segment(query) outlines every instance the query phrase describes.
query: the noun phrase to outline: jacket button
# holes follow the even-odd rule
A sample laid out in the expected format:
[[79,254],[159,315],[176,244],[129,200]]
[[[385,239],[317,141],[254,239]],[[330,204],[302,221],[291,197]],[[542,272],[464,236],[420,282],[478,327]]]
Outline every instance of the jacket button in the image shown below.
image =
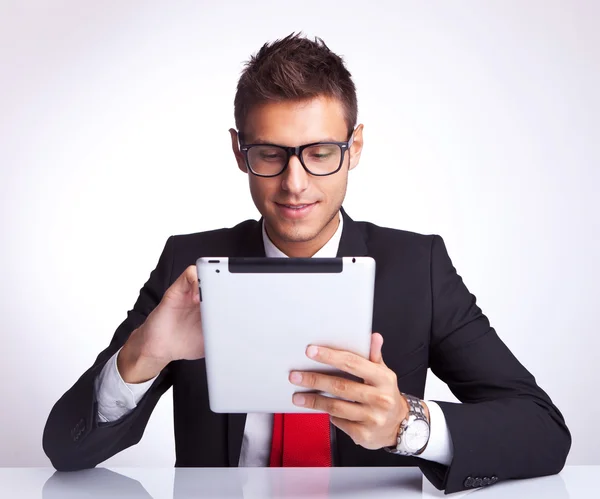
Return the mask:
[[481,487],[483,484],[483,482],[481,478],[480,477],[476,477],[473,483],[473,487]]
[[499,479],[496,475],[492,476],[490,480],[492,482],[489,484],[494,484],[499,481]]
[[469,488],[473,487],[473,483],[474,479],[470,476],[468,477],[467,477],[463,484],[465,488]]
[[487,486],[491,484],[491,479],[488,477],[483,477],[482,481],[482,485],[485,486]]

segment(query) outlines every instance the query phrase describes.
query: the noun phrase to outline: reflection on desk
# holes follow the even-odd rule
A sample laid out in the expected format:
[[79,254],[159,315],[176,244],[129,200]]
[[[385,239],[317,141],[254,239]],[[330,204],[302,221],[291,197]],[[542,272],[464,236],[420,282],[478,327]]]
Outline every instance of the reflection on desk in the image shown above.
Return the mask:
[[198,480],[197,469],[177,469],[175,473],[173,498],[210,497],[238,497],[248,499],[287,497],[321,498],[334,497],[352,498],[379,497],[386,498],[397,497],[400,489],[405,497],[422,497],[422,473],[417,469],[403,468],[236,468],[237,472],[232,474],[230,469],[215,469],[205,483]]
[[[134,499],[235,498],[254,499],[285,498],[368,498],[437,498],[446,497],[443,492],[437,490],[423,477],[418,469],[402,468],[172,468],[149,469],[145,468],[108,469],[100,468],[67,473],[55,472],[51,469],[21,468],[0,468],[0,498],[83,499]],[[475,491],[471,490],[452,494],[453,499],[475,493],[483,499],[532,498],[542,497],[551,499],[574,498],[589,498],[595,495],[595,476],[600,470],[600,466],[566,467],[560,475],[534,479],[502,482]]]
[[42,498],[60,499],[78,499],[82,498],[107,499],[123,498],[148,499],[153,499],[140,482],[125,475],[102,468],[96,468],[69,473],[55,472],[45,483],[42,490]]

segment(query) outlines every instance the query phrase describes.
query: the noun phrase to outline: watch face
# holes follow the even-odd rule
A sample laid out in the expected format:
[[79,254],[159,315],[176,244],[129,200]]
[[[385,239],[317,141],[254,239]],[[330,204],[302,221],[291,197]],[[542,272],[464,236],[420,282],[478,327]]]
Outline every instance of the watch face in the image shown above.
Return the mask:
[[429,437],[429,426],[426,421],[420,420],[415,420],[404,431],[402,437],[403,443],[410,452],[416,452],[423,448],[427,444]]

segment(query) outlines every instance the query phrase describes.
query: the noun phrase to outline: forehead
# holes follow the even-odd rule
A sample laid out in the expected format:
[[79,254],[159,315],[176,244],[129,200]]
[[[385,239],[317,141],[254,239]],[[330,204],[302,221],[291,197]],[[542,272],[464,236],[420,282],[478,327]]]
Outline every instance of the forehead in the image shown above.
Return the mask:
[[317,97],[312,99],[302,100],[289,100],[278,102],[269,102],[258,104],[251,109],[247,116],[244,133],[244,139],[246,143],[259,142],[268,142],[282,145],[295,146],[313,142],[329,140],[342,141],[347,140],[347,129],[342,103],[337,99],[325,97]]

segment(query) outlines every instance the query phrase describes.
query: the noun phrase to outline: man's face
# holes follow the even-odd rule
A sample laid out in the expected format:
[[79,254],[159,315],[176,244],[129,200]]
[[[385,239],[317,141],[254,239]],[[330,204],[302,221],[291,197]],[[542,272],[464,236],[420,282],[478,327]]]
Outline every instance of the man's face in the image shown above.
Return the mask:
[[[272,178],[259,177],[248,172],[243,156],[239,150],[235,131],[231,131],[233,148],[239,168],[248,174],[251,193],[254,203],[265,220],[267,233],[276,246],[290,256],[311,256],[330,239],[339,224],[337,215],[345,196],[349,170],[357,166],[362,146],[362,124],[354,131],[354,141],[349,151],[346,151],[342,167],[338,172],[327,176],[313,176],[306,171],[296,156],[291,156],[287,169],[281,174]],[[244,144],[267,143],[292,147],[322,141],[335,141],[344,142],[348,139],[342,104],[336,99],[318,97],[313,99],[298,101],[271,102],[255,106],[248,115],[244,132]]]

